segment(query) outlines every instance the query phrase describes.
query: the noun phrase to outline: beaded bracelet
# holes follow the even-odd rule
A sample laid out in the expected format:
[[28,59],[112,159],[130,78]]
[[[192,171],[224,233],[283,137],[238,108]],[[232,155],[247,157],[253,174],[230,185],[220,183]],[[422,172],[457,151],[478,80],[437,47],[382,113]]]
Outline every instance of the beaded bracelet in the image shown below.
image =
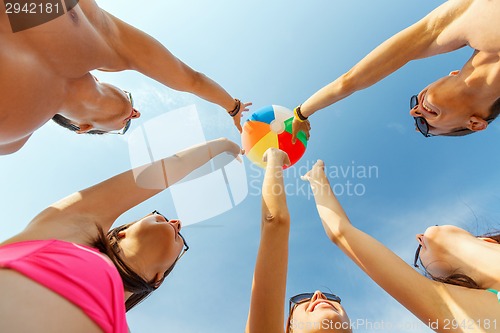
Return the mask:
[[235,99],[236,104],[233,110],[228,112],[231,117],[235,117],[239,112],[241,107],[241,102],[240,100],[235,98],[234,101]]
[[294,109],[294,113],[295,119],[299,120],[301,122],[305,122],[308,118],[309,117],[305,117],[301,112],[301,104]]

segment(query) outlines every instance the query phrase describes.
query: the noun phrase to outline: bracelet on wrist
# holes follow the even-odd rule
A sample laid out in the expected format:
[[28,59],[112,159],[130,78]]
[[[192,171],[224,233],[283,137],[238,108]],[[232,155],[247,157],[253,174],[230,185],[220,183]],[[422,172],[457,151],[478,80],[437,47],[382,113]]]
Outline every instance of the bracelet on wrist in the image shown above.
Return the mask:
[[294,118],[300,121],[300,122],[304,122],[309,118],[305,116],[301,113],[301,104],[294,109]]
[[234,100],[236,103],[236,104],[233,110],[229,111],[228,112],[231,117],[235,117],[239,112],[241,108],[241,102],[240,100],[235,98]]

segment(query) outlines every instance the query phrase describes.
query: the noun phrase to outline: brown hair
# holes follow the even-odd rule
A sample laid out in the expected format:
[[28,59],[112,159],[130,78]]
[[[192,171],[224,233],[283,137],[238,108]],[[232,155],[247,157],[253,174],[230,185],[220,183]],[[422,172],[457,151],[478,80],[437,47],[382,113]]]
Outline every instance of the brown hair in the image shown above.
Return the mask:
[[[53,121],[59,125],[74,132],[75,132],[81,129],[76,125],[71,123],[71,121],[67,118],[59,114],[57,114],[52,117]],[[86,132],[85,133],[85,134],[89,134],[100,135],[108,133],[106,131],[98,130],[91,130]]]
[[101,227],[97,225],[98,231],[98,237],[92,245],[102,253],[108,256],[117,269],[123,282],[124,287],[126,291],[132,292],[132,295],[125,302],[127,312],[145,299],[163,283],[164,279],[168,276],[175,266],[177,259],[165,272],[161,280],[156,283],[154,280],[148,281],[135,272],[132,268],[124,262],[120,255],[121,250],[119,246],[119,240],[118,233],[126,229],[135,222],[134,222],[111,229],[106,236]]

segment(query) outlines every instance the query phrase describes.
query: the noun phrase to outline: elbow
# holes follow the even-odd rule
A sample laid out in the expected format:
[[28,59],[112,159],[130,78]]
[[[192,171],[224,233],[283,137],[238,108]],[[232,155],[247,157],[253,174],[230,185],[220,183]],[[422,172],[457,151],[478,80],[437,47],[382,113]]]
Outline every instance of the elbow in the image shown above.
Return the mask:
[[183,82],[183,83],[179,88],[178,90],[195,94],[196,95],[201,89],[206,76],[202,73],[193,70],[189,68],[187,70],[183,76],[184,77]]
[[290,223],[290,216],[288,212],[278,212],[274,213],[269,211],[264,213],[263,220],[264,224],[271,225],[276,225],[281,226],[279,225],[288,226]]
[[333,243],[337,244],[344,238],[346,233],[348,232],[349,228],[352,228],[352,225],[347,217],[343,218],[336,216],[329,216],[321,218],[325,231],[328,237]]
[[338,78],[338,84],[343,97],[350,95],[355,91],[356,84],[355,81],[356,74],[355,73],[355,68],[352,68],[352,69],[342,75]]

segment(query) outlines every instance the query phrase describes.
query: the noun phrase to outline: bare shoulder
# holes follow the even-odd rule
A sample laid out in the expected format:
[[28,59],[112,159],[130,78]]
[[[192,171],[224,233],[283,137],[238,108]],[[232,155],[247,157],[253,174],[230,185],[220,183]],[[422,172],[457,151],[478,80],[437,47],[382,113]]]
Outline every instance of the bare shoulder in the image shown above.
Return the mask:
[[500,52],[500,30],[498,30],[498,23],[500,20],[500,1],[496,0],[471,0],[472,4],[468,7],[466,12],[460,19],[459,26],[458,28],[465,34],[470,46],[477,50],[483,51],[491,53],[496,53]]
[[500,32],[497,27],[500,19],[500,1],[496,0],[449,0],[430,13],[428,17],[429,26],[440,33],[437,43],[442,45],[449,44],[457,44],[461,42],[465,45],[468,45],[477,50],[496,53],[500,52]]
[[469,9],[475,0],[450,0],[445,2],[434,10],[427,16],[427,20],[430,27],[443,31],[448,27],[452,25],[464,15]]
[[426,28],[435,38],[435,47],[439,48],[447,52],[460,48],[468,44],[468,39],[463,24],[463,17],[466,16],[471,7],[476,0],[449,0],[435,9],[424,18]]
[[114,53],[114,62],[104,67],[108,70],[115,71],[129,69],[126,59],[128,57],[123,57],[122,51],[123,47],[122,43],[123,37],[123,27],[130,27],[110,13],[99,7],[97,3],[93,0],[84,0],[79,2],[79,4],[86,17],[93,27]]
[[103,37],[112,37],[116,31],[113,29],[117,29],[116,28],[113,21],[113,16],[98,6],[98,4],[93,0],[80,0],[78,3],[85,16],[87,19],[97,31],[101,32]]

